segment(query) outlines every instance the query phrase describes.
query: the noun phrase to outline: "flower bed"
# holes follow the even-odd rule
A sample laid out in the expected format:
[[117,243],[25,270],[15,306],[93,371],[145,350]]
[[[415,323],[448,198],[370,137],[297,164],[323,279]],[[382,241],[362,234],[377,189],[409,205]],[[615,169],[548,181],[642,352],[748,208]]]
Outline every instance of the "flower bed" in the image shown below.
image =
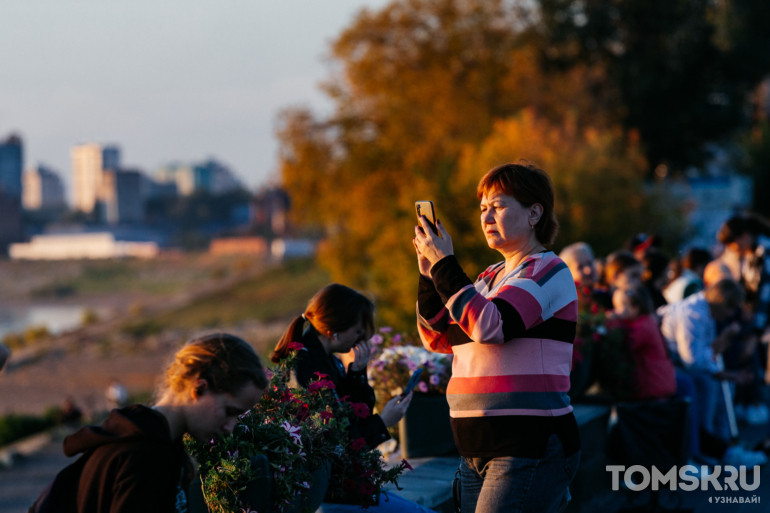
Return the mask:
[[369,364],[369,382],[376,391],[386,397],[392,397],[400,393],[414,371],[421,366],[424,370],[415,391],[430,394],[445,394],[451,374],[452,355],[443,354],[430,352],[416,342],[400,334],[394,334],[390,328],[384,327],[372,337],[372,342],[375,348],[375,353]]
[[262,399],[255,407],[244,414],[231,434],[202,444],[188,437],[185,441],[187,448],[199,463],[203,492],[206,503],[212,512],[250,511],[250,505],[244,502],[245,491],[249,483],[260,477],[250,462],[256,455],[263,454],[267,457],[272,474],[272,510],[278,512],[290,510],[307,493],[311,486],[310,472],[331,464],[327,497],[367,506],[376,503],[383,485],[397,482],[398,477],[409,465],[405,462],[387,469],[380,452],[367,447],[362,439],[350,439],[348,427],[350,415],[368,416],[368,406],[337,399],[333,383],[320,373],[305,389],[291,387],[291,369],[296,351],[303,347],[293,342],[292,356],[279,364]]

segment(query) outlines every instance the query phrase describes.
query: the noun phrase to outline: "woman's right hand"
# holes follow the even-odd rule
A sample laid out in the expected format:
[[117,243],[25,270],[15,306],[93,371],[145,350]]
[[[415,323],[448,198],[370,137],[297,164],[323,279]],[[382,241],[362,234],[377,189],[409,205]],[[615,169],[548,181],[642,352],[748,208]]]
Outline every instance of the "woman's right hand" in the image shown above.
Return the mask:
[[398,423],[405,414],[412,399],[414,392],[411,392],[402,399],[400,395],[393,398],[384,406],[380,416],[386,427],[391,427]]
[[435,234],[429,226],[423,215],[419,218],[420,226],[415,226],[415,235],[413,243],[418,254],[418,263],[421,274],[430,277],[430,268],[436,263],[445,257],[454,254],[452,242],[451,238],[444,228],[440,221],[437,221],[436,228],[440,234]]

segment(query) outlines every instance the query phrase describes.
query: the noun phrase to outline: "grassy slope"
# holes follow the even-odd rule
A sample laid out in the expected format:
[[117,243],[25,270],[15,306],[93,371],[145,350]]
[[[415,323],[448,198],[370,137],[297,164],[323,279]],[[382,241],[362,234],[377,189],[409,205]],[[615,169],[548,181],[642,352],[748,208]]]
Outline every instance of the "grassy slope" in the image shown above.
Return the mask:
[[159,315],[155,320],[158,324],[168,327],[201,328],[214,328],[218,326],[229,326],[246,321],[272,322],[287,318],[302,312],[307,302],[318,290],[329,282],[329,276],[312,261],[303,259],[289,262],[278,268],[270,269],[254,277],[244,279],[230,288],[194,301],[180,308]]

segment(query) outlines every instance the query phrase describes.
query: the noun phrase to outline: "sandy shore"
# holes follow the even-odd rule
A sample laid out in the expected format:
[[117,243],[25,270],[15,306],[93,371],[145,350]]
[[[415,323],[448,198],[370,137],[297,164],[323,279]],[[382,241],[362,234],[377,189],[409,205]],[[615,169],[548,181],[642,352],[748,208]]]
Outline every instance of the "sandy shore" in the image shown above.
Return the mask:
[[[227,263],[200,256],[184,258],[160,259],[154,263],[137,265],[144,281],[169,283],[163,292],[124,289],[118,286],[62,298],[38,300],[30,292],[79,278],[85,266],[94,264],[81,262],[20,262],[0,261],[0,288],[3,292],[0,305],[24,306],[31,304],[76,304],[105,313],[97,323],[52,337],[40,344],[14,351],[5,369],[0,372],[0,415],[11,413],[41,414],[48,408],[60,405],[69,397],[88,415],[108,408],[105,391],[112,378],[120,381],[131,394],[147,395],[155,389],[157,379],[168,359],[179,346],[192,336],[201,333],[171,330],[139,340],[119,334],[119,327],[131,310],[131,305],[141,304],[144,311],[156,312],[181,306],[198,297],[232,285],[239,275],[222,276],[215,271]],[[283,325],[266,326],[255,324],[218,328],[243,337],[260,351],[278,337]],[[251,272],[260,272],[256,265]]]

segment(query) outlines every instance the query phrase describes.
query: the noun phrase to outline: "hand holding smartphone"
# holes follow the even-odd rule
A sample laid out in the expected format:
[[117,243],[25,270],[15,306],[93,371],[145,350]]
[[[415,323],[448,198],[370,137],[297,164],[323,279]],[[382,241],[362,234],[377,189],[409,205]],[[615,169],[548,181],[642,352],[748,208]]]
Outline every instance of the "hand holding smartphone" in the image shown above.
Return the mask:
[[423,371],[422,366],[414,371],[409,380],[403,391],[400,395],[401,400],[408,395],[416,386]]
[[432,201],[415,201],[415,208],[418,219],[423,216],[425,217],[431,229],[437,236],[441,237],[438,231],[436,223],[437,219],[436,218],[434,205]]

